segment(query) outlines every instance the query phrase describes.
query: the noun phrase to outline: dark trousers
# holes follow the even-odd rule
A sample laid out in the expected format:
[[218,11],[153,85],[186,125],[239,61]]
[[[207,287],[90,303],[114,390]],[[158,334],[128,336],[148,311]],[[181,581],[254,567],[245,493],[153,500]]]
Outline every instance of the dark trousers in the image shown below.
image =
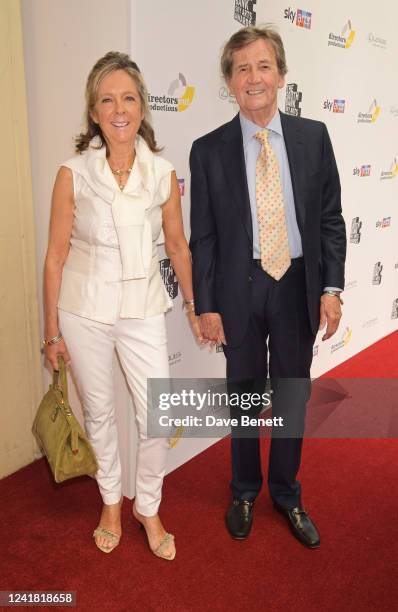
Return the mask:
[[[238,348],[223,346],[227,364],[227,379],[229,392],[264,392],[267,375],[271,377],[272,397],[272,416],[281,416],[289,426],[288,432],[273,427],[270,450],[268,484],[271,498],[282,507],[290,508],[301,504],[301,487],[296,478],[300,465],[306,405],[310,392],[310,369],[315,338],[310,328],[306,300],[304,263],[303,258],[292,259],[291,266],[280,281],[276,281],[261,269],[254,260],[251,276],[252,295],[251,300],[251,319],[243,342]],[[234,498],[254,501],[262,486],[259,428],[255,426],[250,428],[237,427],[232,429],[232,476],[231,487]],[[258,413],[258,409],[250,408],[250,414]]]

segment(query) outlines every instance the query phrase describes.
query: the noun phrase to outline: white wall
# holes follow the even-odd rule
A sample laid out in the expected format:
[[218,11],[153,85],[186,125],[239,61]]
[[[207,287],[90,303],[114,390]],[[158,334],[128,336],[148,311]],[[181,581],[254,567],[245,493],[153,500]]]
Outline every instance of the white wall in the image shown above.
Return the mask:
[[1,102],[0,127],[2,146],[0,150],[0,263],[0,386],[2,403],[0,413],[0,478],[13,472],[34,460],[37,450],[31,430],[32,421],[40,399],[41,391],[37,293],[35,261],[35,232],[31,186],[28,130],[20,8],[19,3],[12,0],[3,0],[0,4],[0,64],[1,68],[0,95]]

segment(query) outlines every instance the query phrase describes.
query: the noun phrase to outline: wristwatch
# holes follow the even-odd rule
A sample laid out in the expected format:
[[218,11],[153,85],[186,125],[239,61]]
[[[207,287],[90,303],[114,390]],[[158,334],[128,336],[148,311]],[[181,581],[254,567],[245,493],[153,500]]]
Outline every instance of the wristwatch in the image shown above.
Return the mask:
[[340,296],[341,292],[340,291],[332,290],[325,290],[323,293],[323,295],[328,295],[333,296],[338,298],[340,302],[340,304],[342,304],[344,303]]

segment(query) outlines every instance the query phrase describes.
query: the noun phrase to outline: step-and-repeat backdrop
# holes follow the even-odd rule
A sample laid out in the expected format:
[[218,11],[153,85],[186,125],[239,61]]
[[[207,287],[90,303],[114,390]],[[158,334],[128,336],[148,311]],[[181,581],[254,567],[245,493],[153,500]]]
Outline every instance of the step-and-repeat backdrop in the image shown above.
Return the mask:
[[[138,63],[148,86],[151,111],[158,142],[165,147],[163,155],[174,164],[180,185],[186,233],[189,237],[190,182],[188,160],[193,140],[231,119],[239,110],[221,77],[219,62],[221,48],[230,35],[242,26],[269,23],[277,26],[285,45],[288,67],[285,88],[280,91],[279,108],[288,114],[316,119],[326,123],[332,140],[341,178],[343,210],[347,228],[348,242],[344,312],[338,332],[327,342],[322,342],[320,333],[314,347],[313,376],[318,376],[397,328],[398,312],[398,82],[395,76],[398,41],[396,35],[398,8],[391,0],[382,0],[368,9],[361,0],[334,3],[308,2],[299,6],[278,0],[200,0],[131,0],[131,55]],[[175,307],[167,316],[171,377],[209,378],[224,376],[225,364],[222,353],[196,347],[182,312],[179,287],[166,254],[161,250],[161,271]],[[171,453],[170,470],[215,440],[181,439]]]

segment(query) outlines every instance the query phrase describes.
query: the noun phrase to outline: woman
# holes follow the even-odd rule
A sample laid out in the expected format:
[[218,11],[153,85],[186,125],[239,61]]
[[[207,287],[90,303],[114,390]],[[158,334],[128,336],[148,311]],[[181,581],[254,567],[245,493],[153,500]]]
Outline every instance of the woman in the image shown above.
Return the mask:
[[171,560],[175,557],[174,537],[165,531],[158,514],[168,448],[168,439],[148,439],[146,429],[146,383],[148,377],[169,378],[164,312],[172,306],[160,274],[157,249],[163,227],[165,247],[179,282],[188,316],[197,340],[202,341],[194,313],[190,254],[183,230],[178,183],[171,164],[155,154],[158,150],[153,131],[148,119],[147,91],[138,67],[126,54],[110,52],[98,61],[89,74],[86,89],[86,114],[87,130],[77,138],[76,156],[62,165],[56,178],[53,194],[49,243],[45,266],[45,355],[55,370],[59,354],[72,367],[83,405],[87,434],[96,453],[99,465],[97,480],[104,504],[98,527],[94,532],[95,544],[103,551],[109,553],[118,545],[121,534],[121,472],[114,409],[112,366],[115,348],[134,398],[139,435],[134,516],[145,528],[150,548],[155,555]]

